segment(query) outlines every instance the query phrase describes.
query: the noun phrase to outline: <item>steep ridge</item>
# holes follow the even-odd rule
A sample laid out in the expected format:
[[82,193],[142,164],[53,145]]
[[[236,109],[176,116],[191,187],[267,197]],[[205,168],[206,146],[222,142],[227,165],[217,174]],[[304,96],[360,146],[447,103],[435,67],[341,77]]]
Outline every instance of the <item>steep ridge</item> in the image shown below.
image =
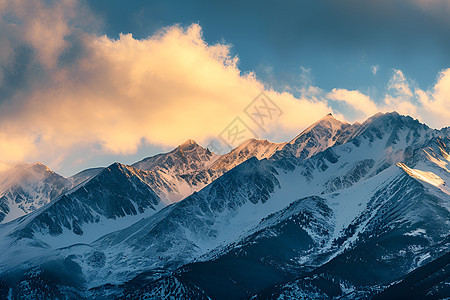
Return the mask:
[[[418,181],[396,166],[397,161],[418,161],[423,149],[436,148],[436,143],[448,145],[448,140],[429,138],[439,134],[413,119],[393,114],[376,115],[363,124],[362,128],[347,144],[337,145],[306,160],[298,162],[294,171],[277,166],[274,173],[280,187],[269,194],[266,204],[285,201],[295,195],[321,195],[317,203],[324,203],[325,211],[329,210],[328,221],[321,220],[320,212],[309,216],[306,223],[301,223],[311,210],[304,208],[300,215],[281,218],[274,224],[265,226],[263,221],[254,227],[241,224],[241,235],[235,234],[235,239],[241,242],[219,247],[200,258],[201,262],[189,265],[174,273],[177,279],[201,288],[208,296],[219,299],[230,297],[250,297],[252,290],[266,288],[288,277],[294,277],[314,269],[331,260],[315,273],[321,280],[310,282],[308,278],[289,285],[289,293],[279,295],[298,297],[320,295],[328,297],[343,295],[351,289],[360,289],[370,294],[382,285],[387,284],[408,272],[424,259],[431,259],[447,249],[443,241],[449,230],[449,196],[438,189]],[[293,234],[289,250],[282,248],[273,249],[271,245],[283,245],[288,234]],[[316,233],[308,231],[308,227],[316,222],[329,225]],[[352,184],[335,186],[330,190],[329,183],[344,177]],[[443,151],[437,163],[427,159],[434,167],[433,171],[438,172],[446,155]],[[322,291],[320,287],[334,281],[343,283],[335,289]],[[262,210],[262,205],[248,210],[246,222],[257,212]],[[273,277],[268,281],[259,276],[258,270]],[[247,272],[231,269],[233,265],[246,267]],[[372,266],[382,260],[388,262],[377,269]],[[358,166],[367,165],[366,161],[372,161],[365,169]],[[332,272],[345,272],[338,277]],[[297,247],[294,239],[302,241]],[[355,254],[347,259],[348,253]],[[223,286],[213,283],[224,282]],[[263,161],[257,164],[271,164]],[[218,274],[211,278],[211,272]],[[361,260],[369,262],[361,265]],[[191,239],[191,243],[200,243]],[[450,178],[444,177],[448,183]]]
[[154,175],[152,180],[148,181],[158,195],[168,204],[176,202],[199,190],[211,182],[222,174],[222,172],[215,172],[208,167],[217,160],[220,156],[198,145],[195,141],[189,139],[170,152],[156,155],[145,159],[132,165],[135,168],[146,171],[151,171]]
[[198,191],[231,169],[252,157],[260,159],[268,158],[279,149],[283,147],[285,143],[278,144],[263,140],[250,139],[228,153],[223,155],[212,153],[209,149],[201,147],[194,141],[189,139],[179,146],[170,152],[161,154],[147,158],[137,163],[133,164],[135,168],[147,171],[152,171],[155,179],[147,181],[163,200],[164,198],[168,204],[176,202]]
[[[293,151],[281,155],[284,148],[271,152],[275,147],[270,146],[262,153],[275,153],[267,159],[250,158],[183,200],[144,218],[131,226],[105,235],[89,245],[74,245],[61,249],[43,251],[32,259],[8,272],[22,282],[29,282],[29,276],[18,275],[36,270],[49,276],[55,272],[49,265],[73,263],[77,271],[73,273],[76,284],[57,287],[58,291],[69,287],[79,295],[108,295],[115,296],[138,289],[146,282],[157,280],[146,287],[146,293],[160,292],[176,294],[186,288],[198,294],[217,296],[220,291],[205,280],[213,269],[218,279],[225,277],[228,295],[250,296],[274,284],[289,281],[295,293],[309,292],[302,287],[305,283],[314,290],[331,297],[330,291],[320,290],[321,281],[311,283],[305,279],[309,272],[346,284],[336,295],[343,294],[346,287],[379,287],[398,275],[405,274],[407,268],[414,268],[427,254],[432,259],[445,248],[444,238],[448,230],[448,196],[444,188],[449,179],[445,176],[448,162],[448,137],[436,138],[444,133],[433,130],[411,118],[392,113],[376,115],[362,124],[342,125],[348,129],[341,129],[333,122],[324,127],[320,121],[303,135],[312,134],[315,140],[322,140],[321,149]],[[409,239],[399,238],[402,250],[406,251],[405,265],[389,278],[355,282],[358,273],[347,275],[338,270],[347,263],[356,267],[366,249],[385,249],[373,246],[391,236]],[[401,164],[412,170],[431,172],[443,180],[445,184],[431,184],[410,175]],[[134,175],[150,188],[149,181],[158,172],[134,170]],[[244,265],[255,276],[238,275],[231,265]],[[375,260],[398,250],[397,246],[390,250],[378,250],[373,256]],[[438,216],[431,224],[435,229],[421,228],[433,216]],[[267,281],[257,276],[269,270],[270,277]],[[283,294],[285,290],[282,284],[278,290],[269,292]],[[390,262],[395,266],[399,258],[393,255]],[[276,248],[280,245],[295,245],[290,249]],[[345,261],[345,255],[351,251],[356,254]],[[13,281],[11,275],[5,281],[10,287]],[[428,237],[422,237],[422,229],[426,230]],[[304,159],[297,153],[303,153],[309,158]],[[268,246],[273,251],[264,251]],[[86,235],[89,230],[83,226]]]
[[288,143],[274,143],[264,140],[250,139],[224,155],[213,154],[209,149],[200,146],[194,141],[189,139],[170,152],[156,155],[145,159],[132,165],[136,169],[155,172],[154,180],[149,182],[157,194],[169,204],[176,202],[198,191],[231,169],[251,158],[255,157],[260,160],[272,157],[276,160],[283,158],[298,159],[302,160],[322,151],[336,143],[345,143],[359,127],[357,123],[352,125],[338,121],[330,113],[305,130],[299,135]]
[[[365,211],[360,214],[347,229],[345,235],[335,240],[333,244],[345,243],[353,233],[358,232],[357,239],[352,240],[350,247],[327,263],[295,281],[272,288],[259,295],[257,299],[292,297],[317,297],[327,299],[337,298],[342,299],[367,298],[373,296],[400,279],[407,273],[449,252],[449,223],[450,197],[437,186],[417,177],[405,170],[398,179],[390,183],[388,187],[376,193]],[[411,151],[411,155],[399,166],[402,171],[408,164],[412,169],[426,165],[430,173],[437,173],[444,171],[446,184],[450,181],[449,172],[441,168],[450,161],[445,150],[450,144],[450,139],[446,137],[434,138]],[[438,155],[429,156],[430,149],[439,149]]]
[[93,168],[84,170],[68,178],[68,179],[71,183],[71,186],[74,187],[87,181],[97,175],[105,168],[102,167],[98,167],[100,168]]
[[26,164],[8,165],[4,164],[0,171],[0,223],[5,223],[20,217],[37,209],[50,202],[65,191],[69,189],[71,184],[67,179],[50,170],[47,166],[39,163],[33,164]]
[[[198,287],[213,299],[245,298],[266,287],[288,280],[292,273],[299,274],[309,269],[297,263],[300,258],[306,261],[314,252],[318,251],[332,232],[333,226],[333,212],[328,206],[325,199],[314,196],[296,200],[286,208],[265,218],[240,241],[227,245],[225,249],[211,253],[200,259],[201,262],[192,263],[182,267],[174,276],[181,281]],[[164,283],[158,281],[158,285]]]
[[204,169],[216,160],[219,155],[213,153],[207,149],[200,146],[194,141],[189,139],[170,152],[157,155],[143,159],[143,160],[132,165],[135,168],[148,171],[151,170],[162,169],[173,173],[180,174],[187,173]]
[[79,243],[88,243],[109,232],[126,227],[136,222],[144,216],[149,216],[164,206],[158,197],[145,182],[146,172],[135,169],[131,167],[116,163],[104,169],[94,177],[60,196],[44,207],[16,220],[3,225],[0,230],[2,247],[8,250],[0,254],[0,268],[7,269],[25,260],[60,247],[65,247]]
[[272,157],[275,153],[284,147],[288,143],[274,143],[264,140],[250,139],[237,147],[228,153],[224,155],[219,158],[212,164],[211,168],[215,170],[222,170],[226,171],[231,169],[252,157],[255,157],[259,160]]
[[[166,208],[153,217],[145,219],[124,230],[107,235],[95,242],[92,246],[102,249],[108,248],[107,259],[109,268],[120,268],[123,275],[128,271],[131,275],[138,269],[171,269],[191,260],[199,254],[205,253],[217,246],[219,242],[226,242],[233,238],[236,233],[240,231],[241,226],[245,226],[245,214],[239,219],[238,215],[242,206],[252,207],[251,206],[265,203],[271,193],[279,186],[274,174],[276,172],[271,166],[264,164],[258,164],[257,158],[252,158],[233,169],[206,187],[200,193],[195,193],[182,201]],[[125,260],[116,254],[132,248],[141,254],[138,266],[135,256]],[[231,231],[227,234],[223,231],[224,227]]]
[[[135,165],[141,168],[152,168],[152,171],[146,171],[116,163],[106,168],[98,168],[85,170],[67,179],[68,186],[73,188],[60,196],[52,203],[38,211],[2,228],[3,244],[12,250],[3,255],[4,259],[18,248],[32,247],[33,251],[25,251],[17,250],[24,256],[18,255],[16,260],[4,262],[3,268],[7,268],[22,261],[60,247],[65,247],[78,243],[88,243],[109,232],[127,227],[142,218],[150,215],[167,205],[167,199],[159,196],[166,196],[174,191],[173,186],[177,184],[177,178],[187,183],[190,174],[182,172],[190,171],[197,180],[201,172],[209,166],[217,155],[213,154],[207,149],[201,147],[192,140],[188,140],[171,152],[155,156]],[[189,195],[194,189],[200,189],[202,185],[197,185],[191,180],[190,182],[194,188],[188,191]],[[227,168],[222,168],[216,175],[226,172]],[[272,144],[265,140],[264,146]],[[171,179],[166,177],[168,174],[172,175]],[[210,182],[206,181],[203,186]]]
[[[261,189],[256,185],[252,185],[256,180],[247,182],[239,199],[243,206],[231,206],[240,210],[226,223],[239,224],[238,229],[234,234],[235,239],[239,234],[239,230],[245,231],[263,217],[271,212],[281,209],[295,199],[302,195],[321,195],[327,191],[330,182],[337,178],[336,174],[356,174],[347,177],[354,179],[353,186],[364,177],[372,177],[386,168],[385,164],[394,156],[403,154],[403,145],[394,145],[390,149],[385,147],[391,135],[392,127],[399,126],[403,128],[402,134],[406,136],[411,129],[403,124],[400,118],[400,124],[390,121],[389,118],[397,119],[397,114],[383,116],[386,118],[382,128],[366,125],[360,136],[355,137],[354,142],[336,147],[320,153],[308,160],[299,162],[295,171],[280,169],[273,169],[265,174],[274,174],[274,178],[270,179],[271,184],[266,183],[268,187],[275,186],[274,192],[263,189],[264,193],[259,195],[260,199],[269,199],[262,205],[255,206],[250,199],[251,191]],[[353,202],[336,209],[336,226],[333,235],[337,235],[344,231],[347,224],[363,210],[363,204],[369,200],[374,187],[382,188],[381,183],[387,179],[392,180],[401,175],[401,171],[395,166],[393,161],[391,165],[391,170],[379,177],[373,179],[369,185],[371,189],[354,188],[351,193],[334,196],[333,203],[345,198],[354,198]],[[230,187],[240,177],[239,172],[245,174],[244,170],[252,169],[256,173],[259,165],[272,168],[274,163],[278,168],[277,161],[271,162],[250,160],[223,176],[198,194],[204,195],[216,186],[226,191],[221,183],[227,181],[226,186]],[[215,207],[211,208],[211,204],[216,203],[219,198],[222,203],[227,203],[236,198],[237,190],[230,194],[225,193],[219,194],[220,198],[215,195],[206,197],[208,202],[207,211],[215,210]],[[197,252],[200,256],[200,245],[204,243],[208,234],[199,234],[201,241],[191,238],[182,245],[190,245],[190,251],[181,251],[187,253]],[[354,166],[360,162],[364,162],[369,159],[374,161],[372,168],[363,172]],[[210,227],[204,216],[200,217],[193,215],[198,221],[191,220],[190,224],[200,223],[202,229]],[[230,228],[218,228],[215,236],[224,237],[234,231]],[[199,204],[197,195],[196,200],[191,202],[189,197],[183,201],[183,206],[193,205],[195,208],[191,211],[201,211],[201,208],[189,203]],[[371,135],[371,131],[382,132],[380,138],[375,140]],[[423,128],[423,134],[428,136],[430,129]],[[245,222],[239,219],[240,211],[245,218]],[[175,235],[167,239],[181,240]],[[254,174],[251,176],[257,178],[264,174]],[[415,126],[422,128],[421,124],[416,121]],[[211,224],[217,223],[211,219]],[[242,199],[249,199],[243,203]],[[178,226],[186,230],[185,226]],[[277,180],[280,185],[278,188]]]
[[349,139],[355,131],[359,128],[359,124],[350,125],[339,121],[329,114],[305,130],[298,136],[288,143],[274,143],[264,140],[250,139],[224,155],[218,155],[200,146],[194,141],[189,139],[170,152],[156,155],[131,165],[136,168],[154,173],[153,179],[148,181],[156,193],[168,204],[176,202],[198,191],[231,169],[251,158],[255,157],[260,160],[274,157],[274,159],[287,158],[298,160],[307,158],[337,143],[342,143]]
[[353,137],[354,133],[360,128],[360,123],[350,124],[342,122],[334,118],[331,113],[310,126],[297,136],[285,145],[274,156],[275,159],[296,157],[294,158],[306,159],[336,144],[341,144],[346,142]]

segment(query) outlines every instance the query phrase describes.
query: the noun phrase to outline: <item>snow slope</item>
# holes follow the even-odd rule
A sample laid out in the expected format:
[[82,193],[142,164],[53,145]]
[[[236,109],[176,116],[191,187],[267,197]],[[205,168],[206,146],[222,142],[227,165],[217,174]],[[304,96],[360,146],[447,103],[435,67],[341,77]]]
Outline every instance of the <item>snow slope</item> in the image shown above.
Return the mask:
[[[272,213],[281,210],[299,198],[319,195],[327,200],[327,204],[332,210],[334,215],[332,233],[327,240],[328,247],[334,247],[332,241],[346,235],[344,247],[355,241],[364,223],[358,225],[354,233],[348,236],[347,229],[363,212],[376,193],[383,190],[403,176],[402,171],[395,165],[397,158],[403,158],[405,148],[433,136],[433,131],[414,120],[394,114],[379,115],[360,126],[364,128],[348,143],[337,145],[319,153],[306,160],[298,159],[294,170],[285,169],[281,159],[264,160],[250,159],[228,172],[199,192],[132,226],[124,231],[120,231],[104,237],[95,243],[97,247],[109,250],[105,257],[112,262],[108,269],[117,266],[119,274],[126,274],[127,270],[174,267],[193,260],[207,253],[214,248],[226,245],[249,234],[260,221]],[[350,182],[350,186],[334,184],[330,192],[330,183],[344,177]],[[138,255],[129,255],[126,260],[118,257],[116,253],[134,252],[138,251]],[[360,168],[360,161],[370,167]],[[415,137],[415,131],[421,136]],[[135,258],[139,256],[139,264]]]
[[318,121],[310,126],[288,143],[282,147],[282,149],[275,154],[277,159],[282,157],[287,158],[293,157],[303,159],[308,158],[336,144],[340,144],[344,143],[353,137],[354,133],[359,129],[360,125],[359,123],[352,124],[344,123],[334,118],[332,114],[328,114]]
[[[223,161],[224,166],[233,166],[233,162],[242,159],[242,163],[225,172],[197,191],[191,189],[196,175],[226,169],[218,162],[225,157],[215,157],[190,140],[167,155],[146,161],[149,171],[118,165],[109,171],[120,176],[108,186],[103,186],[104,179],[91,186],[96,176],[75,188],[66,203],[77,205],[75,210],[56,209],[61,201],[54,201],[54,214],[48,215],[46,208],[0,229],[0,243],[7,241],[12,250],[0,257],[5,274],[24,273],[36,267],[53,274],[48,265],[54,263],[74,263],[81,283],[70,287],[85,295],[120,295],[129,289],[157,279],[145,289],[149,295],[178,295],[183,289],[206,297],[212,293],[225,293],[205,279],[213,269],[217,277],[227,282],[227,291],[247,297],[282,280],[292,279],[290,292],[298,296],[312,291],[304,289],[306,283],[318,294],[331,295],[302,277],[297,282],[294,276],[304,276],[304,272],[315,270],[325,281],[333,277],[335,271],[343,278],[341,291],[352,289],[356,283],[370,287],[387,282],[436,257],[445,247],[445,239],[449,231],[449,196],[445,189],[448,183],[448,137],[409,117],[391,113],[376,115],[361,124],[344,124],[328,115],[287,144],[273,144],[262,141],[250,141],[230,154],[230,161]],[[182,190],[170,176],[161,181],[159,177],[175,174],[174,170],[181,170],[188,180],[183,179],[192,194],[181,201],[158,210],[165,205],[157,191],[170,183]],[[376,277],[364,282],[359,281],[357,273],[349,275],[343,271],[348,263]],[[144,202],[148,209],[140,213],[134,192],[155,195],[156,202]],[[374,262],[383,259],[390,263],[379,270],[382,278],[369,270]],[[126,184],[119,194],[131,196],[125,198],[103,197],[122,184]],[[231,266],[240,266],[244,262],[253,275],[240,275]],[[30,249],[31,242],[36,250],[34,256],[26,256],[16,249]],[[6,262],[13,252],[18,253],[16,262]],[[291,249],[279,249],[278,244],[293,245]],[[86,212],[86,218],[79,218],[79,208]],[[117,220],[130,220],[115,228]],[[115,205],[102,208],[98,201]],[[79,224],[84,235],[76,237]],[[98,230],[97,241],[89,233]],[[269,273],[268,278],[251,277]],[[363,253],[373,253],[372,257],[363,257]],[[283,286],[277,293],[284,296]],[[362,258],[371,264],[360,264]],[[112,220],[111,227],[103,224]],[[98,214],[101,221],[94,222]],[[77,241],[88,245],[75,245]],[[391,238],[399,241],[399,247]]]
[[70,188],[70,181],[52,171],[46,166],[39,163],[33,164],[23,164],[11,165],[3,168],[3,172],[0,172],[0,222],[5,223],[18,218],[39,208],[53,200],[62,193]]
[[273,143],[266,140],[258,140],[252,139],[245,142],[225,155],[220,155],[210,152],[209,149],[201,147],[194,141],[189,139],[170,152],[161,154],[147,158],[137,163],[133,164],[135,168],[155,173],[153,181],[148,181],[157,193],[168,204],[174,203],[200,190],[213,181],[231,169],[252,157],[259,159],[263,159],[272,156],[275,152],[283,147],[285,143],[279,144]]
[[125,228],[138,221],[143,217],[150,215],[164,206],[157,195],[145,181],[146,172],[135,169],[131,167],[116,163],[104,169],[94,177],[61,195],[50,203],[18,219],[3,225],[0,229],[1,246],[8,250],[0,254],[0,269],[8,269],[27,260],[53,249],[70,246],[79,243],[90,243],[105,234],[121,228]]
[[[184,279],[201,288],[211,297],[220,299],[222,295],[237,295],[242,292],[241,298],[252,296],[248,293],[263,280],[249,281],[258,268],[270,269],[273,274],[301,272],[302,268],[316,268],[329,261],[338,270],[345,270],[347,264],[358,262],[345,259],[345,253],[352,251],[357,259],[390,261],[386,266],[372,271],[375,279],[362,284],[385,283],[405,274],[423,262],[436,257],[446,246],[442,244],[448,234],[449,205],[450,199],[447,194],[433,186],[424,185],[397,166],[398,161],[418,166],[419,162],[429,164],[433,172],[438,172],[447,153],[440,153],[436,163],[422,154],[425,149],[433,148],[435,144],[449,145],[449,140],[435,139],[439,132],[428,128],[415,120],[395,114],[384,114],[375,116],[362,124],[359,130],[347,143],[336,145],[303,161],[297,160],[294,169],[286,167],[282,160],[262,161],[249,160],[226,174],[196,195],[195,200],[188,198],[181,203],[189,207],[190,214],[186,223],[173,215],[176,206],[157,223],[164,224],[170,220],[170,232],[158,231],[158,239],[177,240],[176,245],[167,245],[164,251],[184,254],[179,260],[201,261],[189,265],[174,276]],[[401,243],[400,250],[392,241],[374,250],[374,258],[362,258],[367,251],[364,245],[383,242],[390,234],[400,240],[418,230],[427,234]],[[287,254],[274,246],[281,243],[295,229],[297,240],[305,232],[304,242],[295,250],[295,241],[288,243],[294,252]],[[259,261],[258,267],[251,268],[244,279],[236,270],[234,274],[229,265],[244,265],[243,257],[249,257],[249,261]],[[325,220],[320,215],[320,209],[311,209],[303,205],[305,199],[323,199],[316,203],[322,203],[327,214]],[[318,289],[306,290],[301,286],[302,282],[292,283],[300,288],[291,292],[298,296],[329,293]],[[202,272],[215,272],[227,287],[221,290],[206,279],[208,275]],[[249,175],[253,182],[259,182],[264,178],[263,184],[246,185],[234,191],[236,186],[241,186],[240,177]],[[356,277],[349,277],[340,288],[342,293],[352,288],[351,282],[361,284]],[[219,197],[212,191],[221,190],[221,184],[229,189]],[[114,245],[114,239],[105,236],[108,241],[108,248]],[[154,265],[165,269],[168,265],[154,261]],[[369,264],[363,264],[366,273],[371,273]],[[252,193],[258,193],[258,201],[253,201]],[[217,209],[213,204],[218,198],[221,204]],[[310,227],[316,223],[321,225],[314,231]],[[151,239],[148,244],[157,245],[158,241]],[[132,259],[127,261],[128,265],[136,266]],[[119,243],[118,248],[128,247]],[[152,223],[152,229],[159,224]],[[159,253],[153,249],[151,253]]]

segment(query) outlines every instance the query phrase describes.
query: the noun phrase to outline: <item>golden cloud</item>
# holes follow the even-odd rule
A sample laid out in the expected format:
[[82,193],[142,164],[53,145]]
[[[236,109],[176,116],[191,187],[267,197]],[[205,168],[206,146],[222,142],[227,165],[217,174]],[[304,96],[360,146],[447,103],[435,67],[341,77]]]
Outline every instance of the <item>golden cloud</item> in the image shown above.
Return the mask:
[[[5,117],[0,122],[0,131],[8,135],[7,127],[20,131],[19,135],[28,136],[37,142],[21,146],[23,141],[9,140],[3,142],[11,145],[6,148],[22,147],[21,156],[13,156],[3,148],[0,153],[6,160],[39,156],[31,152],[40,151],[61,153],[75,146],[79,147],[100,144],[103,150],[112,153],[134,153],[143,140],[153,144],[166,145],[175,145],[189,137],[202,141],[218,135],[235,117],[241,115],[248,104],[263,90],[285,112],[275,127],[266,128],[265,137],[275,136],[281,131],[294,136],[300,129],[328,113],[330,109],[325,102],[296,98],[290,94],[265,89],[262,83],[252,74],[242,74],[237,65],[239,59],[230,55],[230,47],[225,44],[208,45],[203,39],[201,27],[197,23],[185,28],[174,26],[166,28],[146,39],[138,40],[130,34],[122,35],[116,40],[109,37],[84,34],[82,38],[86,54],[76,64],[58,68],[38,51],[39,58],[51,71],[45,86],[34,87],[31,91],[16,94],[10,106],[5,105],[1,108],[3,116],[15,115],[11,118]],[[64,44],[56,42],[42,53],[53,53],[48,57],[53,57],[64,48]],[[41,49],[41,44],[30,42],[33,48]],[[65,34],[59,34],[60,39]],[[12,109],[14,113],[8,114]]]
[[428,121],[430,125],[438,127],[443,127],[450,126],[450,68],[441,71],[438,77],[437,82],[434,86],[430,91],[425,91],[418,89],[415,92],[418,96],[423,108],[421,112],[423,119]]
[[[0,14],[13,13],[22,21],[15,24],[7,24],[0,18],[3,31],[0,35],[0,66],[7,67],[14,56],[15,48],[25,46],[33,50],[33,62],[39,66],[31,69],[29,81],[34,83],[22,87],[0,103],[0,160],[9,161],[50,159],[57,163],[82,148],[118,154],[135,153],[143,142],[163,146],[175,146],[189,137],[202,143],[219,134],[238,116],[245,116],[244,110],[262,90],[283,111],[283,115],[274,123],[266,127],[259,137],[273,140],[296,135],[301,130],[331,111],[330,102],[340,102],[358,113],[358,121],[379,111],[396,110],[418,117],[433,126],[446,126],[450,115],[449,99],[450,95],[450,69],[442,71],[433,90],[427,91],[412,88],[400,71],[395,71],[387,89],[398,92],[386,96],[383,103],[378,103],[358,90],[334,89],[328,94],[315,87],[306,87],[305,90],[314,91],[297,98],[287,92],[281,93],[268,88],[251,73],[243,74],[238,65],[238,58],[231,54],[229,45],[222,43],[210,45],[203,39],[201,26],[193,24],[186,28],[179,26],[168,27],[145,39],[136,39],[129,33],[113,39],[73,28],[72,24],[83,21],[90,24],[97,22],[74,0],[59,2],[24,1],[0,1]],[[60,63],[60,58],[74,46],[69,38],[75,35],[81,52],[69,63]]]

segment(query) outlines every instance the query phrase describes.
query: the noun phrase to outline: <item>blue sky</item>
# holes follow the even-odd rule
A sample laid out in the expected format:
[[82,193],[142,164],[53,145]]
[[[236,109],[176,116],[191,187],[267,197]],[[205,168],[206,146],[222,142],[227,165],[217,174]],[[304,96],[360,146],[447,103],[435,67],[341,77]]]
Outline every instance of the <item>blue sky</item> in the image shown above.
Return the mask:
[[[206,147],[212,140],[220,144],[221,134],[237,118],[250,129],[252,136],[278,142],[286,141],[329,112],[346,122],[362,121],[379,111],[395,111],[415,117],[434,128],[448,127],[450,115],[450,7],[449,0],[233,1],[182,1],[52,0],[20,1],[0,0],[0,160],[8,163],[41,161],[67,177],[85,168],[107,165],[115,161],[131,164],[147,156],[172,149],[190,137]],[[284,113],[265,128],[255,127],[245,110],[262,90]]]
[[[450,65],[450,11],[440,10],[439,3],[435,4],[436,8],[429,8],[412,0],[396,1],[385,0],[369,1],[354,0],[336,1],[310,1],[306,0],[292,1],[195,1],[191,2],[181,1],[128,1],[126,5],[121,1],[101,0],[90,2],[92,9],[105,20],[104,32],[109,36],[116,37],[121,33],[132,33],[135,38],[145,38],[162,27],[177,24],[187,26],[193,23],[199,23],[203,29],[205,41],[212,43],[224,41],[232,45],[232,52],[240,57],[239,65],[242,71],[253,71],[268,84],[281,85],[285,82],[296,86],[301,79],[301,67],[310,69],[313,81],[323,89],[343,88],[370,91],[374,93],[383,91],[394,69],[399,69],[424,89],[434,84],[438,72]],[[378,66],[377,75],[372,74],[371,66]]]

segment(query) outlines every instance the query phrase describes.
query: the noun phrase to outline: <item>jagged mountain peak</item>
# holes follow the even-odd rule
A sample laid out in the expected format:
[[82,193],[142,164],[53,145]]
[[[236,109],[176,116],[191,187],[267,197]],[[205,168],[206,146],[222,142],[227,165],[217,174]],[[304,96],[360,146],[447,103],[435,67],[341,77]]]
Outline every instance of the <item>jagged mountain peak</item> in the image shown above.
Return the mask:
[[367,119],[362,125],[365,126],[372,126],[370,127],[377,126],[397,126],[412,125],[429,128],[428,126],[422,123],[418,120],[406,115],[402,115],[395,111],[389,112],[384,113],[380,112]]
[[199,147],[202,148],[204,147],[199,146],[196,141],[191,139],[187,139],[187,140],[178,146],[178,148],[182,149],[187,151],[187,150]]
[[188,155],[189,152],[193,152],[202,153],[210,152],[209,150],[201,146],[195,141],[191,139],[188,139],[177,147],[177,148],[174,149],[175,152],[178,152],[182,154],[183,155]]
[[125,165],[118,162],[115,162],[110,165],[104,168],[100,171],[98,175],[99,175],[107,173],[116,172],[120,172],[122,173],[128,169],[128,166]]
[[211,153],[208,149],[201,146],[195,141],[191,139],[188,139],[173,150],[174,153],[184,156],[195,155],[195,153]]
[[239,145],[236,149],[240,149],[251,146],[266,145],[272,145],[279,144],[277,145],[287,144],[285,143],[277,143],[271,142],[266,139],[260,139],[252,138],[248,140]]
[[327,129],[336,130],[343,126],[344,125],[348,124],[337,119],[330,113],[329,113],[307,128],[299,135],[291,141],[291,143],[294,141],[300,136],[306,133],[307,132],[314,130],[326,128]]
[[[289,282],[301,291],[292,293],[292,298],[317,298],[314,293],[301,294],[303,287],[316,289],[315,282],[301,282],[303,274],[318,270],[314,275],[318,287],[328,287],[338,277],[336,289],[346,293],[352,286],[369,284],[359,281],[362,273],[381,281],[369,282],[388,284],[416,266],[447,249],[444,238],[448,231],[449,167],[450,136],[445,132],[425,128],[416,120],[393,113],[376,115],[362,124],[347,124],[327,115],[301,133],[294,143],[275,144],[265,140],[250,139],[224,156],[215,156],[192,140],[188,140],[171,151],[145,160],[148,170],[142,170],[118,163],[99,169],[86,170],[79,178],[91,177],[43,208],[23,218],[0,227],[0,240],[6,254],[0,255],[0,270],[17,270],[23,267],[10,258],[23,261],[24,271],[35,266],[50,266],[47,274],[59,276],[59,263],[69,266],[86,285],[79,289],[88,299],[107,294],[112,297],[162,277],[164,284],[152,284],[147,289],[164,297],[186,281],[209,297],[224,298],[241,289],[241,298],[249,298],[253,293],[272,288],[274,284]],[[163,202],[165,194],[160,191],[184,196],[173,201]],[[174,294],[177,299],[186,296],[185,284]],[[292,168],[284,168],[285,157],[298,163]],[[7,287],[28,286],[25,280],[19,284],[7,282]],[[216,162],[226,163],[227,168],[215,169]],[[328,272],[321,278],[319,272]],[[22,290],[13,290],[18,296]]]
[[50,169],[45,165],[39,162],[33,163],[15,163],[15,164],[0,162],[0,172],[5,171],[10,171],[15,170],[13,171],[17,172],[21,170],[27,171],[25,170],[32,171],[41,172],[50,171]]
[[119,178],[119,179],[123,178],[127,178],[136,177],[140,178],[141,180],[148,175],[148,171],[138,169],[132,166],[127,165],[117,162],[114,163],[107,167],[97,171],[98,173],[91,177],[91,179],[96,179],[104,177],[109,177],[113,176]]
[[370,123],[383,121],[392,120],[397,120],[402,117],[398,112],[394,111],[390,112],[379,112],[368,118],[364,123]]
[[219,158],[212,166],[213,169],[229,170],[236,166],[253,157],[260,160],[265,158],[269,158],[277,151],[283,148],[286,143],[274,143],[267,140],[260,140],[252,138],[244,142],[240,145],[228,153]]
[[359,124],[351,124],[339,121],[330,113],[325,116],[304,130],[273,155],[273,159],[279,159],[283,158],[292,159],[306,159],[336,144],[342,144],[349,140],[360,126]]
[[325,116],[320,119],[319,120],[319,121],[324,120],[333,120],[340,121],[336,119],[331,112],[325,115]]
[[[231,151],[232,152],[241,151],[244,149],[246,149],[251,152],[251,151],[256,149],[258,148],[273,147],[277,148],[281,147],[287,143],[277,143],[271,142],[266,139],[262,140],[252,138],[248,140],[247,140]],[[258,159],[262,158],[257,156],[259,155],[256,155]]]
[[48,166],[42,163],[38,162],[31,164],[31,168],[36,171],[39,172],[50,172],[54,173]]
[[47,176],[54,176],[62,179],[66,179],[65,178],[51,170],[49,167],[39,162],[35,163],[27,163],[9,164],[2,174],[0,178],[0,193],[2,186],[5,187],[5,184],[16,184],[21,181],[26,180],[36,180],[41,179]]
[[123,164],[118,162],[115,162],[113,163],[109,166],[104,169],[107,170],[116,170],[114,169],[124,170],[129,168],[129,166]]
[[314,123],[314,124],[321,123],[328,121],[328,122],[343,123],[347,123],[338,119],[330,112]]
[[385,148],[390,147],[399,143],[399,147],[403,147],[403,143],[410,144],[419,144],[428,140],[437,134],[436,132],[418,120],[408,116],[401,115],[396,112],[390,112],[386,113],[378,113],[364,121],[359,129],[354,136],[355,136],[354,143],[358,144],[363,139],[368,139],[372,142],[377,139],[386,139]]
[[305,136],[318,135],[322,136],[326,134],[330,138],[340,131],[346,128],[352,126],[349,124],[341,121],[337,119],[330,113],[329,113],[308,127],[304,130],[297,136],[288,143],[295,144],[303,141]]
[[163,170],[181,173],[179,174],[187,173],[193,170],[199,170],[212,163],[219,156],[211,152],[210,150],[199,145],[193,139],[189,139],[184,142],[168,153],[164,153],[149,157],[146,158],[132,165],[135,168],[143,170]]
[[[66,246],[65,234],[70,234],[68,241],[77,239],[81,242],[85,242],[87,238],[92,240],[121,226],[129,225],[138,220],[139,216],[152,214],[162,206],[158,196],[146,181],[150,172],[139,170],[127,165],[116,162],[105,168],[93,169],[90,177],[71,189],[60,194],[48,205],[25,216],[24,222],[11,232],[11,236],[22,238],[32,238],[36,232],[55,238],[44,242],[53,247]],[[95,223],[96,231],[85,232],[86,228],[92,227]],[[114,228],[106,225],[112,220],[116,220]]]
[[34,162],[36,163],[32,163],[31,165],[36,166],[43,166],[48,167],[46,165],[40,162]]
[[0,174],[0,222],[8,222],[33,211],[50,202],[63,192],[71,187],[69,180],[52,171],[45,165],[41,163],[22,163],[20,164],[11,165]]
[[86,169],[68,178],[72,183],[73,188],[74,187],[81,183],[82,183],[90,179],[100,173],[104,168],[105,167],[96,167],[98,168],[94,168]]

